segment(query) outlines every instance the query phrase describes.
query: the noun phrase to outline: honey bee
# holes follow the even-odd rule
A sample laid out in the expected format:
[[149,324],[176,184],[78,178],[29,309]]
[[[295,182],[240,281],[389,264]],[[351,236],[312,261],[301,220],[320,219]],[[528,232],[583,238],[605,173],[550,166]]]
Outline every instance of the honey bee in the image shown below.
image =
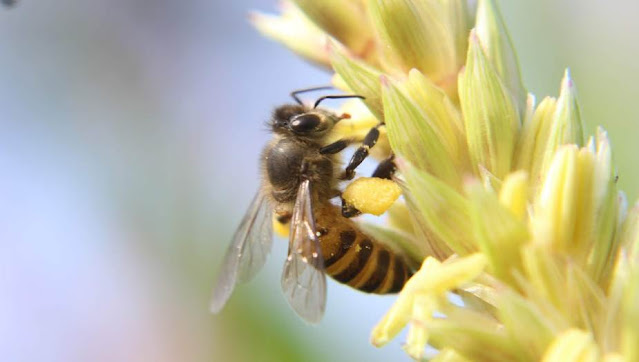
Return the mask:
[[[223,308],[237,283],[250,280],[263,266],[271,248],[273,232],[273,215],[282,223],[290,222],[289,248],[281,280],[282,289],[291,307],[305,321],[312,324],[318,323],[324,314],[326,302],[326,274],[340,282],[367,293],[385,294],[399,292],[413,271],[402,256],[360,230],[356,223],[346,217],[356,215],[356,210],[346,207],[341,210],[329,200],[341,194],[338,187],[341,180],[353,179],[355,169],[366,157],[370,148],[376,144],[381,124],[371,129],[343,172],[338,153],[356,141],[351,139],[344,139],[328,144],[327,139],[334,125],[349,115],[339,115],[317,107],[322,100],[334,98],[364,98],[352,95],[326,96],[319,98],[311,109],[297,97],[302,92],[328,88],[318,87],[291,93],[297,104],[288,104],[276,108],[268,125],[274,136],[265,147],[260,157],[262,177],[261,187],[233,237],[232,242],[224,258],[222,269],[213,292],[211,311],[216,314]],[[373,176],[389,178],[395,169],[392,156],[378,166]]]

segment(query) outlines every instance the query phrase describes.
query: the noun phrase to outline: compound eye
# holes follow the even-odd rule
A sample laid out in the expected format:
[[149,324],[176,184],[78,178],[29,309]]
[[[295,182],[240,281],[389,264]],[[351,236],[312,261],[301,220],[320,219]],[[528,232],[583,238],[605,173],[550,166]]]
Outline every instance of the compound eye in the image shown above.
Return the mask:
[[317,128],[321,121],[319,116],[314,114],[303,114],[293,118],[290,123],[291,130],[297,133],[307,133]]

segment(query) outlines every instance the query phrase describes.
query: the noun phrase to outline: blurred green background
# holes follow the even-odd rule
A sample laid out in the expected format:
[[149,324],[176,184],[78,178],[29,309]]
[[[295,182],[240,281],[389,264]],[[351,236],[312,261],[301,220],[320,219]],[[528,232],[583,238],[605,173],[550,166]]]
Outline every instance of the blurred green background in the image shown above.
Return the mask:
[[[276,1],[62,0],[58,1],[24,1],[11,10],[0,9],[0,253],[0,361],[375,361],[408,360],[401,351],[401,337],[381,350],[368,345],[369,331],[393,302],[393,297],[370,297],[329,281],[327,316],[318,327],[308,327],[290,311],[279,289],[279,278],[287,244],[277,239],[271,260],[255,281],[238,289],[221,316],[208,314],[209,295],[224,251],[257,186],[257,156],[268,135],[263,124],[273,106],[288,101],[289,90],[328,82],[329,77],[254,32],[246,20],[249,9],[276,11]],[[635,167],[639,144],[634,138],[639,130],[639,79],[638,2],[631,0],[610,2],[565,0],[525,2],[501,1],[501,7],[521,61],[525,83],[536,96],[557,95],[564,68],[570,66],[588,129],[602,124],[609,132],[622,187],[634,203],[639,175]]]

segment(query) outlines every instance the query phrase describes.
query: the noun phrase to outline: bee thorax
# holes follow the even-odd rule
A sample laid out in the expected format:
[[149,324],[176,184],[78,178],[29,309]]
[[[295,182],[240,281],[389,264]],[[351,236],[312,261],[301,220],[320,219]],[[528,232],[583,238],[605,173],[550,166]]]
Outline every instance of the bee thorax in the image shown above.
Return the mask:
[[264,152],[264,167],[267,179],[271,189],[271,195],[276,202],[283,203],[293,202],[298,188],[302,180],[307,179],[314,185],[316,194],[321,194],[320,198],[326,198],[331,187],[335,184],[334,175],[334,161],[331,156],[320,155],[318,151],[319,147],[300,140],[289,137],[282,137],[269,144]]

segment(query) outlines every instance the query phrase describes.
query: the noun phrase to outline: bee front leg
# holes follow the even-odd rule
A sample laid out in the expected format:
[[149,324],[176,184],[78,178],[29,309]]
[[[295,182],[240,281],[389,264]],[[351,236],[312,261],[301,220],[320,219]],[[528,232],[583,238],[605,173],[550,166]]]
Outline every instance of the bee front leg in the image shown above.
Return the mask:
[[366,158],[369,154],[369,150],[376,144],[380,134],[379,129],[385,123],[381,123],[376,126],[372,128],[367,134],[364,139],[361,146],[355,151],[341,178],[344,180],[349,180],[353,179],[355,174],[355,170]]
[[346,148],[346,147],[352,143],[352,140],[346,139],[340,139],[340,140],[320,148],[319,153],[322,154],[335,154],[340,152]]

